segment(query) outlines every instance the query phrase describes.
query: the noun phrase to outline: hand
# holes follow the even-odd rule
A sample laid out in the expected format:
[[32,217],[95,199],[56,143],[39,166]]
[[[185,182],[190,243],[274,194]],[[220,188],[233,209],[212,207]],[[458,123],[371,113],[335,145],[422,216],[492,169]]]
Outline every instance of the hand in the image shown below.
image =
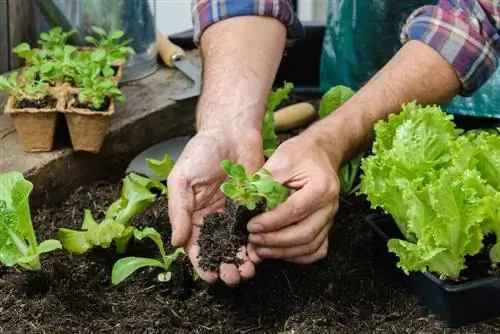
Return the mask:
[[197,243],[203,218],[205,215],[224,210],[225,196],[218,188],[226,176],[220,167],[220,162],[226,158],[241,164],[251,171],[256,171],[263,165],[262,141],[260,132],[246,129],[240,131],[223,129],[200,131],[195,137],[191,139],[176,163],[168,179],[168,187],[169,191],[168,204],[170,221],[172,226],[172,245],[185,247],[187,253],[200,277],[209,283],[213,283],[219,278],[230,286],[235,286],[243,279],[254,277],[255,269],[253,264],[246,255],[246,247],[241,248],[239,255],[244,263],[237,268],[234,264],[222,264],[218,272],[204,272],[198,265],[198,258],[199,249]]
[[261,214],[250,221],[248,227],[250,233],[248,251],[250,260],[257,264],[261,258],[282,259],[297,263],[306,264],[314,262],[326,256],[328,248],[328,236],[334,216],[338,208],[339,180],[335,170],[326,152],[310,138],[302,134],[281,144],[264,166],[271,172],[277,181],[296,191],[282,204],[277,207],[272,211]]

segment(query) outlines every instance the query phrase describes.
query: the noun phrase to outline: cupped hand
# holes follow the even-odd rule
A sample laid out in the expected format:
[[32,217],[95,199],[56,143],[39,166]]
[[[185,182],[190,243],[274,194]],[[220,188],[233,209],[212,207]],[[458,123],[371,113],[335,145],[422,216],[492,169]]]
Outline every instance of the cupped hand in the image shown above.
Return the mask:
[[262,140],[259,131],[228,129],[215,129],[213,130],[200,132],[190,140],[177,161],[168,179],[168,208],[172,232],[172,245],[184,247],[195,269],[202,279],[210,283],[216,282],[219,278],[229,286],[235,286],[243,279],[252,278],[255,272],[254,264],[248,260],[246,246],[240,250],[239,257],[245,262],[237,267],[233,264],[223,264],[216,273],[204,271],[198,266],[198,257],[199,249],[197,243],[203,219],[206,215],[224,210],[225,204],[225,195],[218,189],[226,177],[220,166],[220,162],[225,159],[229,159],[237,163],[243,164],[249,171],[255,172],[263,165]]
[[251,220],[248,225],[249,233],[249,255],[252,262],[257,263],[263,258],[276,259],[282,259],[297,263],[306,264],[314,262],[326,256],[328,248],[328,237],[334,215],[338,208],[339,182],[336,171],[326,152],[320,148],[313,139],[304,135],[300,135],[282,143],[277,149],[264,166],[272,173],[275,180],[294,190],[289,198],[273,210],[262,214]]

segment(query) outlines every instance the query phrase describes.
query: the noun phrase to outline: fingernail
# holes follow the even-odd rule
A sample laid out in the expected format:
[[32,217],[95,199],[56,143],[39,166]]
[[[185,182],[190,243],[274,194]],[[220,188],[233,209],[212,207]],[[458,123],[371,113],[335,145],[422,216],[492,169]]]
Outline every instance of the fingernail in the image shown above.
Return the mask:
[[249,237],[249,241],[253,243],[261,244],[263,243],[263,239],[260,235],[254,234],[250,234]]
[[256,251],[259,256],[265,257],[270,255],[271,253],[270,249],[268,248],[258,248]]
[[251,233],[260,233],[263,229],[261,225],[253,223],[250,223],[247,227],[248,231]]

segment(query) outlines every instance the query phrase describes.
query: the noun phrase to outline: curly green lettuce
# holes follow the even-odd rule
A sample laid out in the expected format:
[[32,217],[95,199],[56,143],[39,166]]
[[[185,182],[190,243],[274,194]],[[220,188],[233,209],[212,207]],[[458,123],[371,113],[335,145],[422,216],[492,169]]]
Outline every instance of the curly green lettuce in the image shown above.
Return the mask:
[[[500,233],[500,219],[495,210],[500,203],[498,189],[500,180],[500,138],[497,133],[484,131],[467,134],[455,127],[452,116],[445,113],[437,106],[424,107],[414,102],[404,105],[401,114],[390,115],[387,121],[380,121],[375,126],[376,137],[371,155],[363,159],[360,193],[365,194],[373,207],[381,208],[392,216],[406,240],[392,239],[388,242],[389,251],[394,252],[399,258],[398,266],[406,273],[429,270],[438,274],[442,278],[458,279],[462,270],[466,268],[465,257],[477,254],[483,250],[483,239],[487,233]],[[496,263],[500,258],[500,246],[495,245],[490,253],[490,259]]]
[[15,172],[0,173],[0,262],[9,267],[18,265],[25,269],[36,271],[41,269],[40,258],[40,254],[51,252],[62,247],[58,240],[46,240],[39,244],[32,224],[29,201],[29,197],[33,187],[32,183],[25,179],[21,173]]

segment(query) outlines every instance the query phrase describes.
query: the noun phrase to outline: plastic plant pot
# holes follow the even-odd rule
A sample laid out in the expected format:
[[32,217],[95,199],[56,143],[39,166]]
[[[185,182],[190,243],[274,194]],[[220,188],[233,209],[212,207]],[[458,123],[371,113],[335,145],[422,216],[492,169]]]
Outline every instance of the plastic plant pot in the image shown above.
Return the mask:
[[394,274],[395,278],[429,310],[445,322],[448,327],[455,328],[475,322],[481,321],[500,316],[500,277],[488,277],[461,283],[457,282],[449,282],[441,280],[431,272],[414,272],[407,275],[397,267],[398,258],[395,254],[388,251],[387,240],[394,238],[404,239],[402,235],[394,221],[389,215],[375,214],[365,217],[365,221],[372,227],[372,246],[374,258],[387,270]]

